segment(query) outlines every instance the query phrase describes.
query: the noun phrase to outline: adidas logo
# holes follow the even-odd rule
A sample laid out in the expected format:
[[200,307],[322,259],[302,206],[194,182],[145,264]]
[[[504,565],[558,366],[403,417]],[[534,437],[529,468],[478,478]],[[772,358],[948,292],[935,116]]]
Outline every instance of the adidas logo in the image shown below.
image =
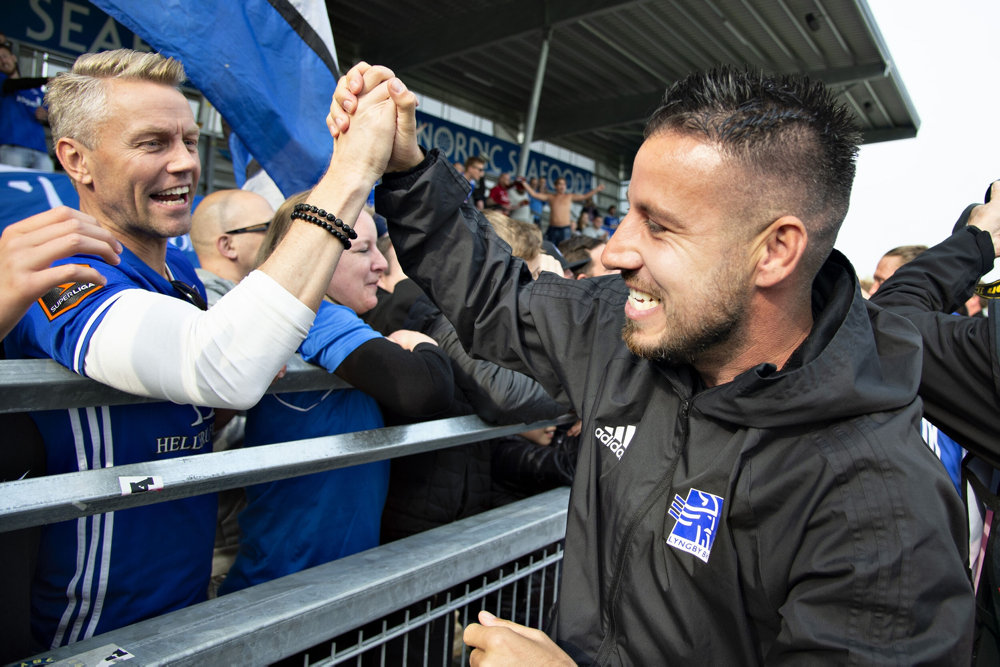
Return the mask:
[[598,427],[595,431],[595,437],[612,451],[616,456],[620,460],[632,440],[636,430],[636,425],[626,425],[628,426],[610,427]]

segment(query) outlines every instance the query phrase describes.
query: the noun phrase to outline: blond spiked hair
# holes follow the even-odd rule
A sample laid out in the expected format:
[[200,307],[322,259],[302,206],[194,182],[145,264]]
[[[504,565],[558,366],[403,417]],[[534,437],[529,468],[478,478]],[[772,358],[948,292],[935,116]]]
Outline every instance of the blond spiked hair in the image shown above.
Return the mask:
[[98,53],[84,54],[76,60],[71,71],[62,73],[49,83],[45,97],[49,110],[49,118],[54,142],[66,137],[78,140],[89,148],[95,148],[97,128],[106,120],[108,112],[107,106],[106,81],[110,79],[118,79],[153,82],[177,88],[186,78],[183,66],[179,61],[154,53],[134,51],[127,48]]

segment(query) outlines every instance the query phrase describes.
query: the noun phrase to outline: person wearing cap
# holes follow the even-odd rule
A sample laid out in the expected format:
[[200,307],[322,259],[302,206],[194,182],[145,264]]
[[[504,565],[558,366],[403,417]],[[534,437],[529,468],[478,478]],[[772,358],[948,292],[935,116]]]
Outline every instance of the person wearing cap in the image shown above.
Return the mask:
[[48,78],[22,78],[18,68],[18,61],[11,42],[5,40],[0,43],[0,120],[0,163],[49,172],[53,171],[53,164],[47,148],[44,127],[49,114],[43,102],[43,93],[41,87],[47,83]]
[[[559,274],[568,279],[575,279],[576,275],[576,270],[584,264],[578,259],[575,261],[569,261],[556,245],[550,241],[544,240],[541,245],[541,252],[547,260],[555,260],[550,263],[549,271]],[[558,270],[555,269],[558,263]],[[534,274],[536,278],[538,274]]]

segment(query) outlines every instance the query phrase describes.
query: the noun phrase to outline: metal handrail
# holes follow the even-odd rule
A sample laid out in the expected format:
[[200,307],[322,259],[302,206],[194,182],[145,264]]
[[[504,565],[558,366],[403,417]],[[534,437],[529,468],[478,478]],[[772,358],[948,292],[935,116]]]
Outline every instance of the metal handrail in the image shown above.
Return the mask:
[[554,490],[382,546],[97,636],[34,658],[50,662],[73,659],[91,665],[120,648],[132,654],[141,665],[195,665],[216,664],[265,665],[380,618],[402,607],[560,540],[564,536],[568,488]]
[[[0,532],[29,527],[291,477],[455,446],[521,432],[554,422],[493,426],[472,415],[407,425],[260,446],[32,478],[0,483]],[[0,362],[0,413],[148,402],[155,399],[137,397],[73,373],[53,360],[9,360]],[[286,375],[269,386],[267,393],[347,388],[351,385],[325,370],[295,357],[289,362]]]
[[520,432],[552,423],[548,421],[530,425],[490,426],[474,415],[407,425],[210,453],[32,478],[0,483],[0,532],[49,523],[317,472],[449,447]]

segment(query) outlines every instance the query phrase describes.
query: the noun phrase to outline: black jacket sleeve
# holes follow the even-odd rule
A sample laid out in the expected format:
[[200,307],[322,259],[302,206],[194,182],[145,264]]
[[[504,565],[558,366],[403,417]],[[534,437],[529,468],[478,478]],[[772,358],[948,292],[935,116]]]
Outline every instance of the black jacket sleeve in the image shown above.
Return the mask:
[[555,418],[567,412],[569,408],[556,402],[537,382],[525,375],[502,367],[489,361],[473,359],[462,346],[454,329],[443,315],[439,314],[425,332],[437,341],[441,348],[451,359],[456,384],[477,415],[486,421],[499,424],[528,423]]
[[427,343],[418,344],[412,352],[385,338],[377,338],[365,342],[348,355],[335,371],[336,375],[373,398],[385,409],[403,417],[420,419],[434,417],[446,411],[450,405],[454,391],[453,377],[448,359],[437,346]]
[[595,354],[611,356],[624,345],[619,343],[608,345],[604,331],[621,329],[627,290],[619,276],[606,276],[585,281],[570,281],[546,272],[535,281],[522,260],[511,256],[510,247],[498,237],[487,220],[467,200],[468,186],[434,148],[420,165],[404,173],[386,173],[376,191],[376,206],[387,218],[393,244],[405,273],[432,299],[455,329],[459,341],[469,353],[531,377],[560,403],[578,408],[588,382],[601,380],[585,375],[592,370],[595,376],[602,370],[593,362]]
[[491,461],[491,473],[495,486],[510,490],[519,497],[537,494],[561,486],[568,486],[572,484],[578,456],[579,438],[567,436],[564,430],[560,429],[550,445],[542,446],[517,435],[494,440]]
[[995,463],[1000,463],[1000,448],[995,435],[1000,431],[1000,362],[997,351],[996,326],[1000,313],[1000,303],[991,307],[989,318],[960,316],[951,314],[971,296],[978,279],[993,267],[993,247],[989,234],[973,227],[960,230],[944,241],[898,269],[870,299],[877,305],[907,318],[917,327],[923,340],[923,368],[919,392],[923,400],[926,418],[940,428],[967,449]]

